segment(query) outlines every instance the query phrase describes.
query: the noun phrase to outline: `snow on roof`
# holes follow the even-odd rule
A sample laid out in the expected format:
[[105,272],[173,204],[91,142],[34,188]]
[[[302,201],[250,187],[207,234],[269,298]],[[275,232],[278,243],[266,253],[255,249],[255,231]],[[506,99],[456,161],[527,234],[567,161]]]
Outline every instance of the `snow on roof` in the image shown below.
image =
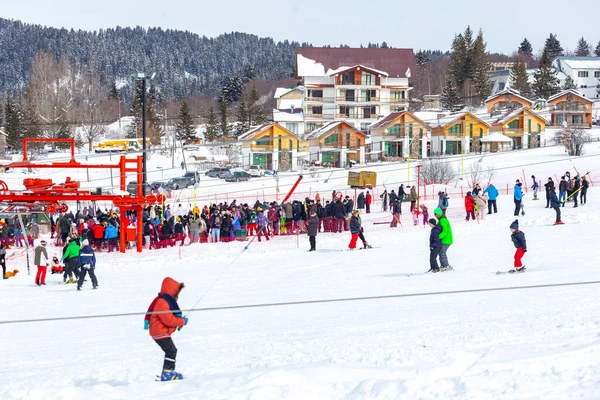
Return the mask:
[[305,139],[310,139],[319,138],[331,130],[343,123],[343,121],[332,121],[327,123],[321,127],[305,135]]
[[305,57],[301,54],[297,54],[297,68],[298,74],[301,74],[301,76],[325,76],[325,69],[324,65],[313,60]]
[[302,122],[304,121],[304,117],[303,112],[297,112],[291,113],[276,109],[273,109],[273,120],[276,122]]
[[302,99],[282,99],[281,101],[280,99],[279,109],[282,110],[286,110],[294,108],[295,109],[301,109],[302,107]]
[[523,108],[518,108],[514,110],[495,119],[497,120],[493,123],[503,123],[509,120],[522,113],[529,112],[533,115],[538,117],[542,119],[547,123],[549,122],[548,120],[532,110]]
[[555,62],[567,64],[571,69],[600,69],[600,57],[556,57]]
[[284,94],[289,93],[289,92],[294,90],[294,88],[277,88],[274,95],[274,98],[277,99],[284,95]]
[[486,136],[481,139],[481,142],[503,142],[505,143],[512,142],[512,140],[510,137],[506,136],[500,132],[495,132]]
[[569,93],[580,98],[585,100],[586,101],[591,102],[590,100],[586,98],[578,91],[574,89],[570,89],[568,90],[564,90],[548,98],[548,102],[550,102],[559,98]]
[[489,97],[485,100],[486,103],[492,100],[501,96],[507,96],[505,95],[515,96],[527,102],[532,104],[533,102],[532,100],[525,98],[527,97],[522,96],[518,90],[512,88],[508,88],[495,94]]
[[271,126],[271,125],[275,125],[272,123],[264,123],[266,124],[259,125],[251,128],[247,131],[244,134],[240,135],[238,139],[241,141],[242,140],[251,138],[252,136],[265,130]]
[[437,121],[434,123],[430,123],[431,126],[445,126],[459,119],[461,119],[468,114],[469,114],[475,118],[479,119],[481,121],[485,124],[491,127],[491,125],[485,118],[483,113],[479,112],[478,114],[468,111],[456,113],[454,114],[450,114],[439,120],[439,125],[437,125]]

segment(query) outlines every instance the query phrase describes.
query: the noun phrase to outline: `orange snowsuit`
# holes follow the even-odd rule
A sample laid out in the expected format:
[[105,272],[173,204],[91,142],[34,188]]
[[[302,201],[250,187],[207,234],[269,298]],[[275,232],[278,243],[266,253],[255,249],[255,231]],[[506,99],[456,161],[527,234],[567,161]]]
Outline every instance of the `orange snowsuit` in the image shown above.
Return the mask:
[[[179,327],[184,326],[185,320],[181,317],[176,317],[170,309],[169,305],[165,299],[161,298],[157,298],[156,302],[152,311],[160,314],[153,314],[150,316],[149,327],[149,333],[154,340],[158,340],[170,337],[173,332]],[[167,294],[177,299],[179,292],[183,286],[169,276],[163,280],[161,288],[161,293]]]

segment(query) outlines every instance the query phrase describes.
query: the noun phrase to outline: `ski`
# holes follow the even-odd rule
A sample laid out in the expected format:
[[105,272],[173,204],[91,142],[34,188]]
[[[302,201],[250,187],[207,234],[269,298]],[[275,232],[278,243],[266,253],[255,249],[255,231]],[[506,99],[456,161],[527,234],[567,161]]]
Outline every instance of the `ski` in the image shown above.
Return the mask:
[[513,274],[520,274],[525,272],[526,270],[526,268],[522,268],[522,269],[518,271],[514,269],[513,269],[506,271],[498,271],[497,270],[496,275]]

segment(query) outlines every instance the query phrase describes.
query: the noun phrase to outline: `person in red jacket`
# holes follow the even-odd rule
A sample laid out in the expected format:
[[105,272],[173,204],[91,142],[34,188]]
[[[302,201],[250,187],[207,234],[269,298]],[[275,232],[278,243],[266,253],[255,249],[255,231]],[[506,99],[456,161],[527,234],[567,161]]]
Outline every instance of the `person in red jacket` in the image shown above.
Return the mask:
[[372,196],[369,191],[367,191],[366,198],[366,212],[367,214],[370,213],[370,207],[372,203]]
[[94,239],[94,243],[95,247],[100,247],[102,240],[103,242],[105,228],[101,223],[97,223],[91,228],[92,230],[93,235]]
[[465,200],[466,220],[467,222],[471,219],[475,220],[476,219],[474,209],[475,211],[475,200],[470,191],[466,194]]
[[177,351],[171,336],[177,328],[185,326],[188,322],[188,318],[183,316],[177,302],[179,294],[184,287],[184,283],[179,283],[170,277],[166,277],[162,283],[161,290],[148,309],[145,319],[145,329],[149,329],[150,335],[161,348],[164,351],[165,355],[161,377],[162,381],[177,380],[184,379],[180,373],[175,372],[175,367]]

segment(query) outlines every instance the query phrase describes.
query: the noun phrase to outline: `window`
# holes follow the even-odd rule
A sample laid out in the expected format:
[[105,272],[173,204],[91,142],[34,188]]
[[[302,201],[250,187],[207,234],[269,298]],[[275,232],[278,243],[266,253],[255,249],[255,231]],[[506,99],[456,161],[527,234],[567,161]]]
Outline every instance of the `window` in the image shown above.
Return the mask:
[[361,131],[366,134],[369,134],[369,128],[371,124],[372,123],[361,123],[360,128]]
[[347,117],[349,117],[349,107],[347,106],[339,106],[339,115],[343,115]]
[[347,101],[351,101],[351,102],[355,101],[355,91],[353,90],[345,90],[345,100]]
[[377,90],[361,90],[360,93],[360,100],[358,100],[362,102],[373,101],[377,101]]
[[541,124],[538,124],[537,127],[538,127],[538,131],[536,132],[541,133]]
[[469,135],[472,139],[473,135],[473,125],[471,122],[469,125]]
[[405,107],[396,107],[392,106],[390,110],[392,110],[390,111],[394,113],[397,112],[403,112],[405,111]]
[[511,129],[519,129],[519,120],[513,120],[508,124],[508,128]]
[[323,126],[321,125],[323,124],[315,123],[306,123],[305,126],[305,132],[308,133],[313,131]]
[[460,134],[462,130],[461,129],[462,125],[460,123],[452,126],[448,131],[449,134]]
[[324,139],[324,143],[326,144],[330,144],[337,143],[338,141],[338,134],[332,134]]
[[596,78],[600,78],[600,71],[594,71],[594,77]]
[[362,118],[375,118],[377,114],[377,107],[375,106],[364,106],[366,107],[361,107],[362,111]]
[[315,98],[322,99],[323,97],[323,90],[321,89],[309,89],[308,92],[308,98]]
[[295,134],[298,134],[298,123],[286,123],[286,129],[287,129],[291,132]]
[[423,130],[421,127],[419,130],[419,138],[423,139],[421,138],[423,138]]
[[480,137],[483,137],[483,128],[480,128],[479,133]]
[[587,78],[588,76],[588,71],[578,71],[578,77],[581,78]]
[[342,80],[341,84],[344,85],[354,85],[354,71],[350,71],[352,72],[347,72],[342,75]]
[[526,122],[528,122],[528,133],[531,134],[531,121],[530,119]]
[[309,107],[310,113],[309,111],[309,115],[322,115],[323,107],[321,106],[311,106],[313,107]]
[[410,123],[408,124],[409,138],[412,138],[413,136],[413,127],[412,123]]
[[363,71],[361,75],[361,84],[364,85],[376,85],[376,79],[375,75],[369,73],[365,71]]
[[387,130],[387,134],[390,135],[396,136],[400,135],[401,131],[401,125],[393,125],[392,127]]
[[396,101],[396,102],[401,100],[406,99],[406,92],[402,90],[394,90],[390,91],[390,98],[392,102]]
[[256,146],[269,146],[270,144],[270,138],[266,137],[268,138],[264,138],[256,140],[255,143]]
[[572,123],[576,125],[583,125],[583,115],[573,115],[572,118]]

